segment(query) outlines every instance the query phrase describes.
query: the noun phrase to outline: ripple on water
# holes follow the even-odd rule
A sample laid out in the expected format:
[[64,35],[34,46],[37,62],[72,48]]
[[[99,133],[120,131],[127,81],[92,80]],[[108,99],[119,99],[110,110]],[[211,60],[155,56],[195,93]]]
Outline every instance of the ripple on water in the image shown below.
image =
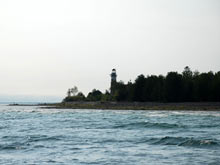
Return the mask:
[[10,143],[0,144],[0,151],[11,150],[24,150],[25,149],[30,145],[27,143],[13,142],[15,143]]
[[114,126],[115,129],[123,129],[121,128],[128,129],[133,129],[138,128],[136,129],[144,128],[159,129],[171,129],[182,128],[186,128],[186,126],[177,124],[164,123],[160,123],[144,122],[134,122],[136,123],[132,123],[122,124]]
[[198,139],[187,137],[171,137],[167,136],[165,137],[159,138],[155,138],[149,139],[149,143],[150,142],[155,145],[172,145],[181,146],[192,147],[209,148],[218,148],[219,150],[220,144],[218,140],[210,139]]

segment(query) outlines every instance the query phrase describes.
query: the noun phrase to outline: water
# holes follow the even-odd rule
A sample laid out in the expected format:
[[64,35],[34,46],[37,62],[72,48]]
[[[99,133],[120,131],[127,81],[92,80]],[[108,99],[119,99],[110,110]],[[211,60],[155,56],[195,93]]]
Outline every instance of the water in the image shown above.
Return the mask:
[[40,109],[37,107],[9,107],[4,105],[0,105],[0,164],[47,164],[102,165],[118,164],[122,165],[169,164],[174,164],[183,165],[192,164],[199,165],[203,164],[220,165],[220,112],[216,112],[166,111],[141,111],[86,110],[68,110],[46,109]]

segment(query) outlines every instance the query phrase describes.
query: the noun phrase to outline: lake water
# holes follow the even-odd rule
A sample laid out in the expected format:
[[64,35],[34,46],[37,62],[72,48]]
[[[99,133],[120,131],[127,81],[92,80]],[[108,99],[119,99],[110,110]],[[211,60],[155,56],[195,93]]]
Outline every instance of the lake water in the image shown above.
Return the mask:
[[46,164],[101,165],[108,165],[115,164],[126,165],[167,164],[204,165],[220,165],[220,112],[205,112],[199,111],[195,112],[189,111],[140,111],[128,110],[124,111],[116,110],[69,110],[47,109],[40,109],[37,107],[11,107],[0,104],[0,164]]

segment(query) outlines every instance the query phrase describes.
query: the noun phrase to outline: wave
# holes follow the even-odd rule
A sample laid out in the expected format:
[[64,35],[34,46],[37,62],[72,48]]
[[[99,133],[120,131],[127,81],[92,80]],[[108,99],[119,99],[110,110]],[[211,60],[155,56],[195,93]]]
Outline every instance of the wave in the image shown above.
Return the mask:
[[147,128],[162,129],[171,129],[180,128],[184,128],[187,126],[175,124],[165,123],[159,123],[143,122],[137,122],[135,123],[134,123],[123,124],[119,125],[113,127],[117,129],[120,128],[130,129],[139,128]]
[[65,137],[61,136],[53,136],[39,135],[40,136],[36,135],[31,135],[33,136],[28,136],[28,142],[32,142],[45,141],[56,141],[61,140]]
[[186,137],[173,137],[165,136],[167,137],[158,138],[160,139],[156,138],[151,139],[148,141],[152,143],[150,144],[159,145],[175,145],[179,146],[194,147],[220,147],[220,143],[216,140],[210,139],[198,139]]
[[21,150],[29,148],[30,150],[33,146],[33,148],[42,148],[45,146],[41,143],[39,144],[38,142],[42,142],[57,141],[62,140],[65,138],[62,136],[55,136],[37,135],[33,135],[29,136],[4,136],[0,139],[3,139],[5,141],[9,141],[6,143],[1,143],[0,146],[0,151],[3,150]]
[[196,125],[192,127],[197,128],[219,128],[220,126],[219,124],[209,124],[211,125],[204,124],[206,125],[202,124],[200,125]]
[[24,143],[20,143],[16,142],[15,143],[7,144],[1,144],[0,147],[0,151],[3,150],[21,150],[26,149],[26,147],[30,144],[26,143],[28,144]]
[[0,130],[3,129],[5,129],[9,127],[7,126],[0,126]]

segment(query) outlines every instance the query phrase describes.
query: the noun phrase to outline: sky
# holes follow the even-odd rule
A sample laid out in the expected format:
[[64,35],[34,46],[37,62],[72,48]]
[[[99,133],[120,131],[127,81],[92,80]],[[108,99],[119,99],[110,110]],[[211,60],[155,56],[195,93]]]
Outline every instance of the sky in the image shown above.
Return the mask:
[[113,0],[0,0],[0,98],[9,97],[13,101],[14,96],[27,96],[42,97],[54,100],[61,99],[66,95],[67,89],[77,85],[79,90],[86,94],[94,88],[104,91],[110,87],[110,74],[112,69],[116,68],[119,80],[126,82],[130,80],[134,81],[137,76],[141,74],[148,75],[165,75],[170,71],[175,71],[182,72],[184,67],[188,66],[193,70],[198,70],[201,72],[207,72],[211,70],[214,72],[220,71],[220,0],[215,0]]

